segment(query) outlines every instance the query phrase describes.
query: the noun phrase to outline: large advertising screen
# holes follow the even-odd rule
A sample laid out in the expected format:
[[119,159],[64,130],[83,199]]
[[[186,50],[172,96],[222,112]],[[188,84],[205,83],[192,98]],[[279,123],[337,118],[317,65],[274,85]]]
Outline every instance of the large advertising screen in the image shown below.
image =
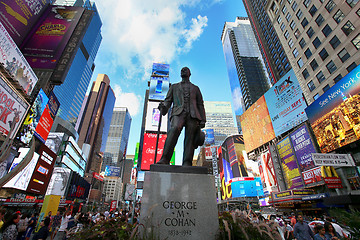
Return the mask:
[[16,122],[12,132],[10,136],[12,139],[18,131],[20,127],[20,125],[23,121],[29,108],[29,104],[14,91],[3,77],[4,76],[0,75],[0,132],[7,136],[10,132],[10,123]]
[[169,77],[169,64],[155,63],[153,63],[152,74],[153,77],[157,77],[155,76],[162,77]]
[[150,82],[149,95],[149,99],[152,100],[159,100],[163,101],[165,98],[169,89],[169,78],[167,77],[151,77]]
[[23,53],[33,68],[50,69],[55,69],[56,65],[64,50],[70,38],[84,11],[84,8],[79,7],[59,6],[51,6],[51,10],[43,20],[38,28],[25,44],[23,48]]
[[0,8],[0,20],[1,22],[9,33],[14,42],[19,46],[42,14],[46,10],[47,6],[50,2],[50,0],[40,0],[22,1],[7,0],[1,1]]
[[66,199],[75,199],[75,198],[84,200],[88,198],[90,187],[90,183],[88,183],[85,179],[75,172],[72,172],[71,180],[70,181],[66,195]]
[[319,146],[322,153],[327,153],[360,139],[360,65],[359,65],[311,104],[305,109]]
[[[141,170],[150,170],[150,165],[155,163],[154,162],[156,147],[157,134],[149,133],[145,133],[144,135],[143,144],[142,155],[141,166]],[[158,162],[163,154],[163,150],[165,142],[167,135],[165,134],[159,134],[159,136],[157,154],[156,162]]]
[[301,123],[307,120],[305,109],[307,106],[301,88],[295,75],[293,70],[291,69],[288,73],[281,78],[273,87],[264,94],[265,99],[267,103],[267,107],[271,118],[273,128],[276,136],[278,136],[287,131],[297,126]]
[[120,167],[118,167],[106,165],[105,170],[105,177],[120,177]]
[[[226,178],[227,181],[233,178],[240,177],[247,177],[248,175],[247,168],[244,156],[242,151],[245,149],[243,140],[242,135],[234,135],[236,136],[231,136],[226,139],[222,145],[222,155],[223,161],[224,171]],[[228,166],[231,171],[230,175],[226,173]]]
[[43,195],[46,191],[48,184],[50,180],[53,169],[56,159],[57,155],[54,153],[47,147],[43,144],[42,144],[38,152],[39,154],[39,158],[34,171],[32,175],[26,191],[31,193]]
[[48,137],[45,143],[46,146],[56,154],[57,154],[60,148],[64,138],[65,134],[66,133],[56,132],[53,132],[49,133]]
[[259,167],[261,167],[260,174],[261,180],[263,184],[264,191],[266,194],[270,194],[272,192],[277,191],[279,190],[274,166],[272,157],[269,150],[266,151],[261,153],[258,160]]
[[205,143],[203,144],[207,145],[211,145],[215,144],[215,138],[214,129],[204,129],[206,130],[202,130],[205,134]]
[[245,145],[245,149],[247,153],[275,138],[275,135],[270,117],[266,102],[264,96],[262,96],[248,109],[240,116],[242,131],[243,129],[243,133]]
[[68,182],[70,177],[71,171],[70,169],[61,167],[55,167],[48,186],[46,193],[46,195],[55,195],[64,196],[65,192],[67,188]]
[[[19,49],[11,38],[2,24],[0,22],[0,40],[1,38],[0,51],[1,55],[0,62],[5,68],[12,77],[12,79],[16,81],[19,85],[22,90],[25,94],[30,95],[36,84],[38,80],[37,76],[35,74],[27,61]],[[0,8],[2,5],[0,2]],[[1,13],[0,16],[1,19]]]
[[168,116],[168,114],[164,115],[166,116],[161,116],[160,111],[158,108],[159,102],[148,101],[147,108],[147,112],[145,124],[145,130],[148,131],[153,131],[157,132],[158,130],[159,123],[160,117],[162,117],[161,121],[161,125],[160,132],[167,132]]
[[294,152],[291,145],[290,138],[291,137],[287,137],[276,145],[281,159],[283,171],[287,187],[287,189],[301,188],[304,187],[300,170],[298,167]]

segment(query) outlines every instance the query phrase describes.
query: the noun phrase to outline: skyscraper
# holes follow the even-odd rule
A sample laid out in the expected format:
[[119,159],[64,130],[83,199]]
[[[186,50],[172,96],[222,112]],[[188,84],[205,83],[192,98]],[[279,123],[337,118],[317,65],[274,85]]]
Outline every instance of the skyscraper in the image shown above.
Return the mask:
[[99,173],[100,171],[110,126],[115,100],[115,96],[110,84],[110,80],[106,74],[99,74],[96,80],[93,84],[85,107],[79,127],[79,136],[78,145],[82,149],[88,160],[87,162],[86,171],[88,173],[94,172]]
[[103,163],[100,171],[105,171],[106,165],[113,166],[119,166],[119,162],[123,159],[125,159],[126,150],[128,142],[130,130],[131,122],[132,120],[128,110],[126,107],[115,107],[113,113],[112,117],[108,136],[105,150]]
[[264,60],[271,83],[274,84],[290,70],[291,66],[280,41],[274,28],[265,10],[267,0],[259,0],[255,1],[243,0],[244,5],[246,9],[248,16],[259,44],[259,48]]
[[206,118],[207,122],[206,121],[205,129],[214,129],[215,146],[216,145],[220,146],[227,137],[229,136],[238,134],[238,131],[234,124],[233,114],[232,112],[231,103],[229,102],[208,101],[204,101],[204,105],[206,114]]
[[98,12],[95,3],[91,3],[87,0],[85,1],[56,1],[55,4],[71,6],[81,6],[94,11],[93,16],[78,50],[77,51],[71,66],[63,84],[54,87],[54,92],[61,104],[57,116],[69,122],[75,126],[75,124],[79,115],[81,107],[95,67],[94,62],[96,56],[102,39],[101,30],[102,23]]
[[258,46],[257,41],[248,18],[241,17],[237,17],[235,22],[226,22],[224,26],[221,38],[226,62],[232,95],[234,108],[239,132],[241,132],[240,115],[254,103],[270,88],[270,84],[264,63]]

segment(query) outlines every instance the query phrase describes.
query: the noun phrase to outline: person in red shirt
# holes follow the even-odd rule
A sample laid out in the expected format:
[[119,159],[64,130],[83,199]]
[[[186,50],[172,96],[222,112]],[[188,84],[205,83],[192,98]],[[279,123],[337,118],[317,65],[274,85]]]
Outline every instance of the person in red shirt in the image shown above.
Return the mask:
[[294,213],[292,213],[291,222],[291,226],[294,227],[296,223],[296,218]]

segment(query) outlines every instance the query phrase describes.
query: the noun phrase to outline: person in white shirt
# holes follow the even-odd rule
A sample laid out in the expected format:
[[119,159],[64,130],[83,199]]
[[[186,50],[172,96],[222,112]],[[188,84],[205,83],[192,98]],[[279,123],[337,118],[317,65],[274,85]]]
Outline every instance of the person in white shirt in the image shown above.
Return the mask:
[[71,212],[69,211],[67,212],[66,212],[64,216],[62,218],[60,226],[58,231],[56,235],[55,236],[54,240],[63,240],[66,234],[66,230],[69,220],[71,217]]

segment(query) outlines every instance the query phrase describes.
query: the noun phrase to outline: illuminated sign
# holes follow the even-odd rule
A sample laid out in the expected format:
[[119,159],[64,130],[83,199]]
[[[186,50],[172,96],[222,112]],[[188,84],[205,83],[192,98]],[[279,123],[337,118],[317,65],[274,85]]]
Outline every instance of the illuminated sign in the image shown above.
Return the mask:
[[168,116],[168,114],[164,115],[166,116],[161,116],[160,111],[158,108],[159,102],[148,101],[147,106],[147,111],[145,123],[145,130],[148,131],[153,131],[157,132],[158,130],[158,128],[160,117],[162,117],[161,124],[160,132],[165,133],[167,132]]
[[149,99],[152,100],[164,100],[166,96],[169,89],[169,78],[167,77],[151,77],[150,82],[149,95]]
[[[146,133],[144,134],[142,155],[141,166],[141,170],[150,170],[150,165],[154,163],[157,134],[150,133]],[[157,163],[160,159],[163,153],[163,149],[167,135],[165,134],[159,134],[158,146],[157,153],[157,157],[156,161]]]

